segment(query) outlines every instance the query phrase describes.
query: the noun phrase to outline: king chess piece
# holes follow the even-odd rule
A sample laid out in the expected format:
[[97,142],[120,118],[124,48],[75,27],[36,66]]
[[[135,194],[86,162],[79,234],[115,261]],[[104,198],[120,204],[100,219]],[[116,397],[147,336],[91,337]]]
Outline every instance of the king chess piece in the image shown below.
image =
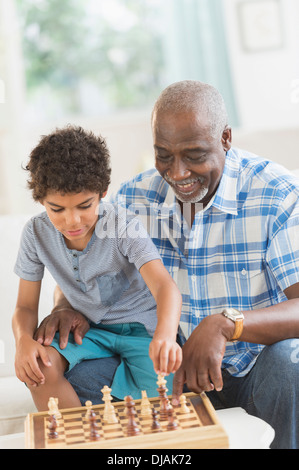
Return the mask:
[[125,403],[127,411],[128,422],[127,425],[126,432],[128,436],[136,436],[140,434],[140,431],[136,423],[135,418],[136,414],[135,407],[135,403],[131,395],[125,397]]
[[160,400],[160,420],[163,421],[168,420],[169,401],[167,395],[166,380],[163,375],[158,375],[158,379],[157,383],[158,387],[157,390],[159,394]]

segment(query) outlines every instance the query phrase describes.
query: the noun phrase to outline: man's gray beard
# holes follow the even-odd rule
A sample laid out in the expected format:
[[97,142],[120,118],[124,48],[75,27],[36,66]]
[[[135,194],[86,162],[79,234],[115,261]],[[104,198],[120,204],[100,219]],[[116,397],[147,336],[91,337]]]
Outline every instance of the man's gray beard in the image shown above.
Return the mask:
[[204,187],[201,190],[196,196],[189,198],[191,197],[186,194],[184,198],[181,193],[178,194],[173,186],[172,187],[172,188],[175,193],[176,197],[180,202],[185,203],[200,203],[205,196],[206,196],[208,192],[208,188]]
[[[206,196],[208,192],[208,188],[203,186],[198,195],[191,198],[187,193],[184,197],[181,193],[177,193],[175,184],[176,184],[173,180],[166,175],[165,174],[164,178],[167,183],[171,186],[175,194],[177,199],[181,202],[186,203],[200,203],[202,199]],[[204,183],[204,179],[202,177],[198,177],[198,181],[203,184]],[[187,184],[191,182],[191,178],[189,181],[188,179],[183,183]]]

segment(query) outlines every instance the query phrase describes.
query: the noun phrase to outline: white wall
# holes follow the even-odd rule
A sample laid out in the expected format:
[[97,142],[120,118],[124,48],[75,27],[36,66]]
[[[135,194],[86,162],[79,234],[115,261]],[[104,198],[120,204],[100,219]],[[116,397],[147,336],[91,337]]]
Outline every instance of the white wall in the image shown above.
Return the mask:
[[21,169],[20,163],[25,163],[28,159],[28,155],[41,136],[52,131],[57,127],[62,127],[69,123],[82,126],[84,129],[93,131],[96,134],[100,134],[105,138],[110,151],[112,172],[111,182],[108,195],[117,190],[121,183],[154,164],[150,119],[151,109],[140,112],[119,114],[114,116],[106,117],[95,119],[66,119],[35,128],[30,128],[26,135],[19,162],[15,169],[22,181],[18,188],[18,192],[19,196],[15,206],[15,212],[23,213],[40,212],[41,206],[32,201],[30,192],[26,189],[26,181],[27,175],[25,171]]
[[[299,27],[299,0],[281,0],[282,12],[281,20],[284,32],[283,44],[281,48],[268,51],[247,52],[242,48],[239,21],[237,14],[237,5],[245,0],[223,0],[228,33],[228,43],[234,86],[242,125],[240,129],[233,129],[233,144],[257,153],[283,164],[291,169],[299,168]],[[150,109],[139,112],[95,119],[75,121],[68,119],[33,128],[32,125],[17,131],[15,126],[19,124],[18,116],[22,111],[22,80],[19,80],[19,94],[17,106],[14,105],[14,112],[7,121],[8,107],[0,103],[0,156],[0,213],[29,213],[40,211],[40,207],[32,202],[30,193],[26,188],[26,175],[20,166],[27,161],[29,153],[41,135],[70,122],[102,134],[106,139],[111,152],[112,164],[112,176],[111,191],[116,190],[121,182],[154,164],[150,123]],[[10,45],[15,60],[6,60],[14,77],[19,76],[16,67],[20,62],[16,32],[11,24],[5,31],[9,38],[15,37],[15,43]],[[6,91],[9,102],[13,103],[14,93],[11,88]],[[15,135],[23,135],[24,140],[20,141]],[[1,76],[1,49],[0,51],[0,80]],[[1,5],[7,0],[0,0]],[[252,0],[254,4],[260,1]]]
[[[223,0],[228,34],[228,43],[235,91],[239,108],[242,127],[246,129],[270,129],[294,127],[299,126],[299,78],[299,0],[281,0],[281,23],[283,35],[283,43],[281,48],[248,52],[243,49],[241,38],[241,31],[244,25],[240,24],[238,16],[238,5],[249,0]],[[251,3],[258,4],[258,0]],[[298,87],[296,91],[294,86]]]

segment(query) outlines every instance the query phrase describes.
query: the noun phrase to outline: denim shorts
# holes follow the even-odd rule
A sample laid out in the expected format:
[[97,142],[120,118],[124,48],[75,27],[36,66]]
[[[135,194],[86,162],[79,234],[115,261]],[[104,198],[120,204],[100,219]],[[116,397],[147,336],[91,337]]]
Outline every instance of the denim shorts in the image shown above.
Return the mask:
[[[138,323],[120,324],[100,325],[93,324],[84,337],[81,346],[75,343],[72,333],[70,333],[68,343],[65,349],[60,349],[59,344],[59,337],[58,332],[55,336],[51,345],[69,362],[68,371],[78,364],[85,360],[113,357],[117,355],[120,357],[120,364],[116,370],[111,387],[112,389],[111,395],[119,400],[123,400],[125,396],[130,395],[135,399],[141,398],[141,391],[146,390],[148,397],[154,397],[158,395],[157,390],[157,376],[154,370],[152,361],[149,356],[149,345],[152,339],[142,324]],[[168,393],[172,394],[172,386],[173,374],[166,376]]]

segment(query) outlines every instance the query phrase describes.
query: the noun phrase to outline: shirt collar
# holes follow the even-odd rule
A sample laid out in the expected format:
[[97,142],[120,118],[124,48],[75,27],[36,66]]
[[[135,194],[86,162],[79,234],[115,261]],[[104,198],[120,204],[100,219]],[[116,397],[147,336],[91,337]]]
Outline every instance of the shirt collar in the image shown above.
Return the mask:
[[226,157],[225,164],[222,176],[213,202],[213,206],[224,212],[234,215],[238,215],[238,199],[237,188],[238,178],[240,171],[240,164],[238,160],[235,155],[235,153],[232,149],[227,152]]

